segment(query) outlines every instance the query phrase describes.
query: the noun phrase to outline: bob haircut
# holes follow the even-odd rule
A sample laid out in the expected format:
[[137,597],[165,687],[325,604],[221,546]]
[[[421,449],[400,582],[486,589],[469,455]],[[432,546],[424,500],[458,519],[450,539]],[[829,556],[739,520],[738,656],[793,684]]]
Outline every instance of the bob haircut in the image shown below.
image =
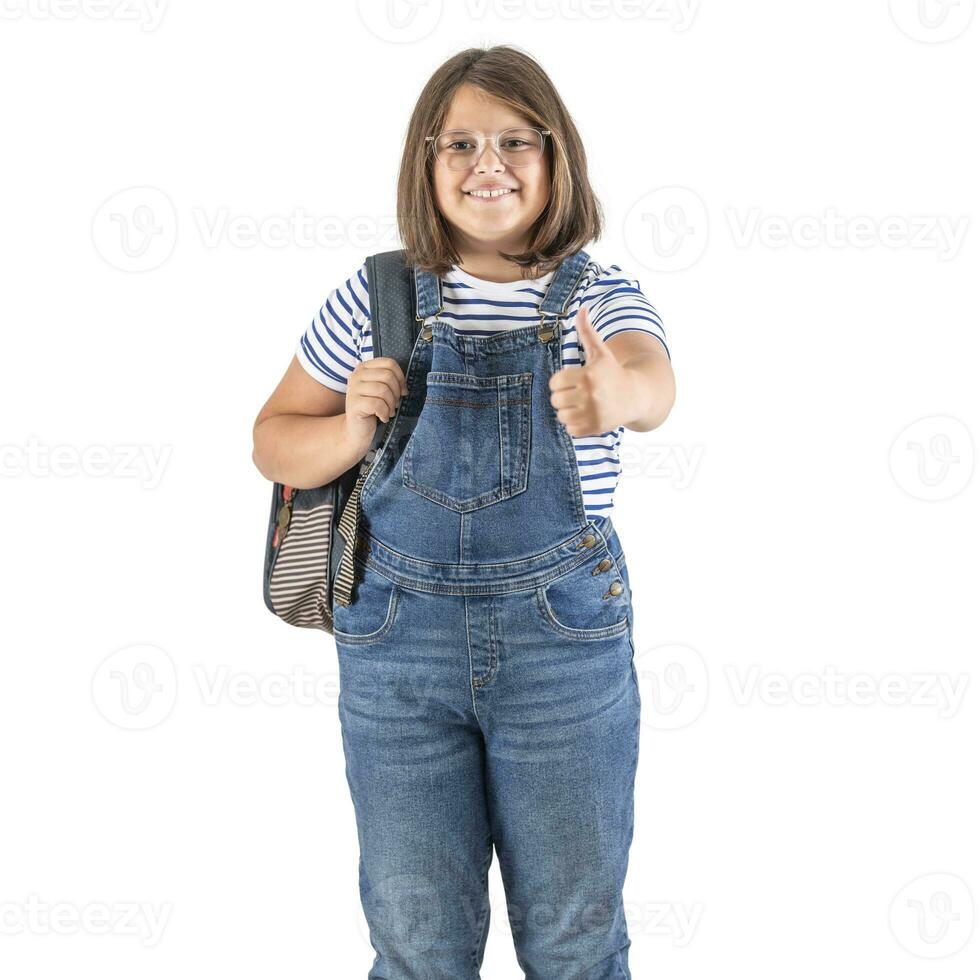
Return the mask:
[[562,261],[602,235],[602,208],[588,180],[586,157],[580,136],[553,83],[537,62],[512,45],[496,45],[487,49],[471,48],[461,51],[440,66],[426,83],[410,119],[399,173],[397,191],[397,223],[407,263],[437,274],[445,274],[461,259],[453,244],[450,227],[436,207],[432,174],[435,158],[425,137],[440,133],[456,90],[466,83],[501,101],[530,120],[531,125],[550,130],[544,152],[550,172],[551,192],[548,204],[530,230],[527,250],[520,254],[498,253],[502,258],[519,264],[526,279],[533,270],[538,277],[558,267]]

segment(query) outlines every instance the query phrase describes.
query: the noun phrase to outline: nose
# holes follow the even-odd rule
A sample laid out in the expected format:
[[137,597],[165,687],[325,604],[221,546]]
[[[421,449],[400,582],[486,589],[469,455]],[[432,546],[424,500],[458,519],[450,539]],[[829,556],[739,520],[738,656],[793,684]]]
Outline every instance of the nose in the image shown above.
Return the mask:
[[484,172],[488,169],[485,163],[488,153],[491,163],[495,162],[493,169],[496,173],[504,170],[506,166],[498,154],[492,140],[487,140],[478,155],[475,165],[477,172]]

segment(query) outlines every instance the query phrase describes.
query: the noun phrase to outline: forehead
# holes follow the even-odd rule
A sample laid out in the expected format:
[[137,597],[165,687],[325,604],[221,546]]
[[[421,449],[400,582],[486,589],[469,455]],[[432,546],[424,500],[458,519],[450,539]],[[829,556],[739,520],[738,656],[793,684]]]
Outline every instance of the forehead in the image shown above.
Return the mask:
[[519,112],[485,92],[469,85],[463,85],[456,92],[450,105],[443,127],[445,129],[467,129],[482,135],[490,135],[506,128],[530,125],[531,121]]

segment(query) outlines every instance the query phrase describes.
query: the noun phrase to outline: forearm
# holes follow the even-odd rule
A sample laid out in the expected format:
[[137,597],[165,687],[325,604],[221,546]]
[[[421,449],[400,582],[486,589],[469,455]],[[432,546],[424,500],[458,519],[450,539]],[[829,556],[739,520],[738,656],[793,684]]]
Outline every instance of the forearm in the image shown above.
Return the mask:
[[351,444],[346,428],[346,415],[342,414],[327,417],[290,414],[275,415],[263,420],[253,430],[253,460],[257,468],[267,479],[300,489],[305,489],[322,486],[346,471],[363,457],[367,447]]
[[622,364],[632,381],[627,400],[632,420],[624,423],[627,428],[636,431],[648,431],[658,427],[665,421],[673,406],[676,392],[674,375],[670,361],[666,353],[636,353]]

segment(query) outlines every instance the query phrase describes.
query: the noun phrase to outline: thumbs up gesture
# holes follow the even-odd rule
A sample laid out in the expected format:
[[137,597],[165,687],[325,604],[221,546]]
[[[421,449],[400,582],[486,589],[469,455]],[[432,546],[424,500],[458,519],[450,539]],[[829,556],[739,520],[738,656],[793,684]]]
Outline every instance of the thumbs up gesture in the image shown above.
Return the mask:
[[634,377],[620,363],[602,339],[589,319],[587,309],[584,305],[579,308],[575,323],[576,330],[585,354],[585,365],[564,367],[554,373],[548,382],[551,392],[550,400],[559,420],[571,436],[597,435],[614,430],[629,419],[633,393]]

